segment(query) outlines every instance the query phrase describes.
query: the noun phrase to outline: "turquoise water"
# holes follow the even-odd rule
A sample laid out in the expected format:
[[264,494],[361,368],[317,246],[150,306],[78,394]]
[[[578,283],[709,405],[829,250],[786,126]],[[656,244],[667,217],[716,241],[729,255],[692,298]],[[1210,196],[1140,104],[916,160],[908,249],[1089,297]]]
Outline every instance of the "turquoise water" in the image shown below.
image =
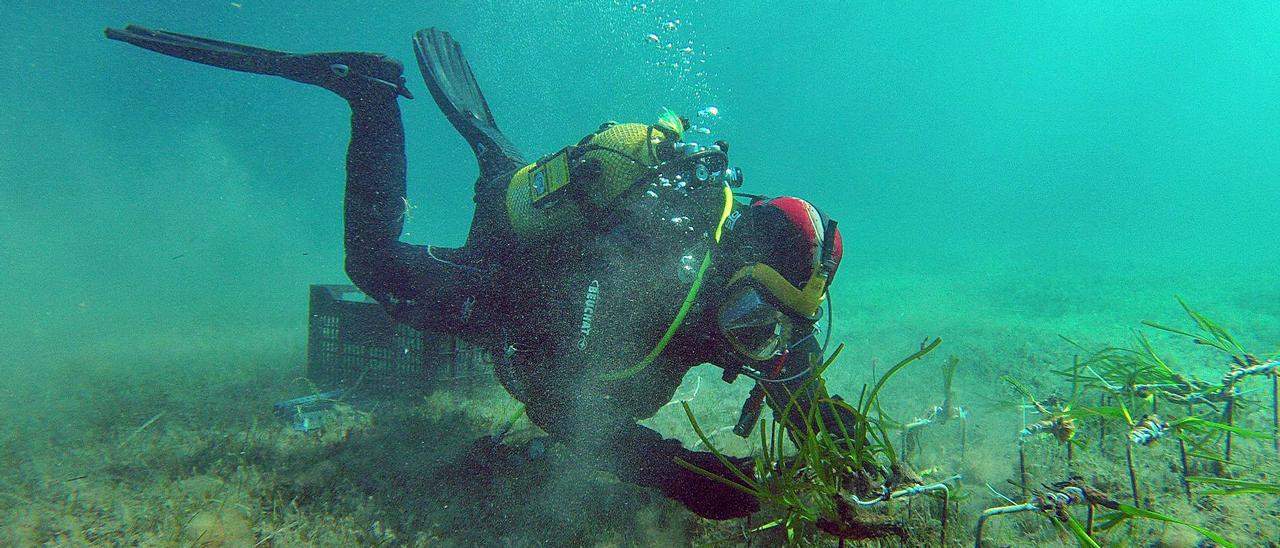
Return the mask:
[[1280,277],[1275,266],[1280,230],[1280,75],[1279,6],[1273,3],[1218,5],[1149,2],[922,4],[652,2],[378,2],[362,8],[347,2],[247,1],[190,4],[7,1],[0,22],[0,99],[0,281],[5,293],[0,335],[0,373],[24,380],[0,390],[17,424],[30,394],[58,399],[59,386],[39,371],[90,360],[100,369],[197,352],[256,353],[298,366],[305,337],[307,284],[347,282],[342,269],[341,200],[348,111],[341,100],[322,90],[177,61],[104,39],[101,28],[131,23],[292,51],[359,49],[384,52],[404,60],[415,101],[402,102],[408,133],[410,198],[421,207],[406,228],[406,241],[457,246],[468,231],[475,166],[469,150],[438,112],[412,66],[411,33],[424,26],[443,27],[462,43],[501,127],[531,158],[576,141],[604,120],[651,121],[664,106],[690,115],[711,105],[721,113],[703,122],[732,144],[732,160],[746,172],[748,192],[807,197],[841,222],[847,257],[836,289],[837,337],[851,345],[854,358],[831,376],[839,391],[856,393],[869,358],[892,362],[925,335],[943,335],[951,352],[974,364],[957,381],[982,394],[996,374],[1035,375],[1027,360],[1071,360],[1061,335],[1092,344],[1123,344],[1142,319],[1184,323],[1175,293],[1221,321],[1259,355],[1280,350]]

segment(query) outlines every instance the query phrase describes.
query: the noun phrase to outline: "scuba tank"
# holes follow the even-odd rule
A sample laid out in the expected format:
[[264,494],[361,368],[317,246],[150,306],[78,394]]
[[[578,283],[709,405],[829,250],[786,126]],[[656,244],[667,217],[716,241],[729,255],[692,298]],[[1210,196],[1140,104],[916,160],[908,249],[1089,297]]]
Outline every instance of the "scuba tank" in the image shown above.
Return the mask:
[[655,166],[679,154],[672,145],[680,141],[687,122],[666,110],[657,123],[653,125],[635,123],[607,123],[575,144],[560,150],[520,169],[512,177],[506,190],[505,207],[512,229],[521,241],[528,243],[544,241],[573,227],[600,223],[620,196],[640,182]]

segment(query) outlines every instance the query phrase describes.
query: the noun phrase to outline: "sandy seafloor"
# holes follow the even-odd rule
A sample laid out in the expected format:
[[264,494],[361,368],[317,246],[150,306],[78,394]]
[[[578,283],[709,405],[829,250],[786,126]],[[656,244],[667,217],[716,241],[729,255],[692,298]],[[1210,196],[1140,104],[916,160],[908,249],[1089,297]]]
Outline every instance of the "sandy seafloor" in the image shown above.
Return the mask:
[[[940,365],[955,355],[957,400],[968,412],[963,458],[954,424],[924,431],[911,461],[918,469],[965,476],[947,535],[955,545],[969,545],[977,513],[1016,495],[1019,398],[999,377],[1017,377],[1037,394],[1070,394],[1056,370],[1089,350],[1134,344],[1135,331],[1145,333],[1175,369],[1210,381],[1222,377],[1223,357],[1142,325],[1144,319],[1190,328],[1175,295],[1225,326],[1259,357],[1280,353],[1280,276],[1277,268],[1280,108],[1273,3],[1218,12],[1162,4],[1039,6],[1005,2],[979,6],[740,5],[721,2],[527,2],[377,3],[353,12],[349,2],[211,2],[175,9],[171,3],[6,2],[0,22],[0,144],[0,545],[395,546],[662,546],[745,542],[742,532],[769,519],[708,523],[655,493],[587,468],[558,445],[534,461],[513,450],[477,455],[471,445],[509,417],[517,405],[486,375],[388,399],[356,398],[322,433],[298,434],[271,413],[271,403],[314,391],[305,378],[306,286],[342,282],[341,193],[348,112],[326,92],[172,61],[102,39],[102,27],[130,22],[302,51],[354,48],[384,51],[409,61],[409,34],[430,23],[450,29],[463,42],[502,126],[531,156],[563,147],[606,119],[649,120],[665,105],[687,113],[718,104],[715,136],[728,138],[753,192],[805,195],[841,221],[847,255],[831,295],[837,314],[832,338],[847,348],[827,377],[832,390],[849,398],[927,337],[943,337],[943,346],[887,384],[883,409],[899,421],[919,416],[941,400]],[[406,226],[406,241],[455,245],[465,238],[474,168],[469,151],[437,112],[410,65],[409,82],[419,99],[404,103],[409,142],[410,196],[420,207]],[[1264,495],[1182,497],[1174,444],[1137,449],[1144,506],[1218,531],[1240,546],[1276,546],[1280,533],[1280,499]],[[716,444],[735,455],[750,452],[748,444],[727,432],[750,385],[720,383],[718,370],[703,365],[680,388]],[[1074,471],[1119,500],[1129,484],[1119,437],[1113,432],[1105,450],[1082,448]],[[986,532],[994,546],[1072,544],[1039,515],[995,519]],[[1099,537],[1110,545],[1198,546],[1200,535],[1182,527],[1144,522]],[[1275,484],[1280,460],[1266,441],[1236,440],[1234,476]],[[1064,480],[1062,449],[1046,437],[1028,443],[1028,472],[1036,483]],[[1271,397],[1264,379],[1249,379],[1236,424],[1268,431]],[[887,510],[913,529],[912,546],[936,543],[937,517],[919,503]],[[691,446],[698,442],[677,404],[646,422]],[[516,447],[538,433],[522,421],[508,439]],[[783,542],[768,533],[751,541],[756,546]]]
[[[582,467],[559,446],[533,462],[518,453],[468,457],[471,441],[494,430],[517,407],[487,376],[392,400],[366,400],[346,410],[332,428],[308,435],[291,431],[268,411],[272,402],[310,390],[303,381],[303,340],[298,329],[245,337],[184,340],[177,350],[65,357],[16,376],[27,398],[6,398],[0,496],[5,544],[360,545],[523,545],[664,546],[719,541],[740,544],[746,523],[701,521],[659,495]],[[1175,288],[1234,330],[1246,344],[1275,339],[1280,332],[1276,311],[1260,311],[1257,302],[1276,302],[1248,277],[1180,280],[1148,285],[1124,276],[1093,279],[1042,277],[1017,280],[1018,291],[990,279],[985,270],[938,278],[924,273],[859,271],[846,275],[837,335],[848,347],[829,381],[835,391],[849,395],[869,380],[872,361],[882,370],[929,335],[946,340],[935,355],[910,367],[886,388],[886,411],[913,418],[940,399],[939,364],[950,354],[961,359],[956,380],[958,400],[968,411],[968,441],[962,462],[954,425],[925,432],[913,461],[918,467],[965,474],[958,514],[951,517],[953,542],[967,545],[976,511],[1002,503],[986,486],[1017,498],[1015,439],[1022,425],[1014,394],[995,378],[1002,373],[1021,378],[1034,389],[1061,394],[1070,389],[1045,374],[1045,368],[1063,366],[1077,353],[1059,334],[1088,346],[1123,344],[1142,317],[1186,325],[1170,293]],[[1269,496],[1197,497],[1195,508],[1184,502],[1175,470],[1175,445],[1142,448],[1143,501],[1151,508],[1218,530],[1241,546],[1264,546],[1277,536],[1278,502]],[[747,384],[723,385],[714,368],[696,368],[677,396],[688,400],[713,438],[724,450],[743,455],[748,446],[729,432]],[[1110,453],[1082,452],[1075,470],[1118,498],[1128,499],[1119,439],[1112,433]],[[1071,544],[1040,517],[994,520],[986,535],[998,545]],[[1157,546],[1195,546],[1201,537],[1180,527],[1140,524],[1130,536],[1121,528],[1103,540]],[[1030,474],[1036,482],[1062,480],[1062,450],[1048,439],[1029,444]],[[1254,469],[1241,477],[1274,478],[1278,461],[1266,441],[1237,441],[1236,460]],[[1217,362],[1183,341],[1156,335],[1167,359],[1209,378]],[[680,409],[672,404],[648,423],[691,444],[697,443]],[[917,510],[911,522],[920,545],[936,544],[936,524]],[[1250,405],[1238,424],[1265,430],[1267,405]],[[537,434],[523,421],[508,440],[516,444]],[[780,542],[765,534],[756,543]]]

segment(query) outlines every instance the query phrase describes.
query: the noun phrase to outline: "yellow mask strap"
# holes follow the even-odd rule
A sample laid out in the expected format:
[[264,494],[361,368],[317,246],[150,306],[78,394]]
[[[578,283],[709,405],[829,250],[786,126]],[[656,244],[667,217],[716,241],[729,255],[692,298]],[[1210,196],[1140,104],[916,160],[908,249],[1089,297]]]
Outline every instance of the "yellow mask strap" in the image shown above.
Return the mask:
[[820,316],[820,308],[823,302],[826,285],[829,275],[823,267],[816,268],[808,281],[804,285],[804,289],[798,289],[771,267],[762,263],[756,263],[738,270],[730,279],[729,286],[745,278],[750,278],[759,284],[791,311],[807,319],[814,320]]

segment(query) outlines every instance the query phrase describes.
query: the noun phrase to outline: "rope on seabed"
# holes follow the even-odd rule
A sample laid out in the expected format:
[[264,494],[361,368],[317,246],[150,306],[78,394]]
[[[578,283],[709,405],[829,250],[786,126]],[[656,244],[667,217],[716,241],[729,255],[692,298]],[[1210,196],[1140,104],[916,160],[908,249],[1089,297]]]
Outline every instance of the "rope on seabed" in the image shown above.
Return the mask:
[[927,416],[919,418],[902,426],[903,430],[908,432],[914,429],[922,427],[934,423],[938,414],[943,410],[941,406],[936,406],[936,405],[931,408],[930,412]]
[[1011,498],[1006,496],[995,489],[989,483],[985,483],[986,487],[994,494],[1008,502],[1011,505],[1016,505],[1017,503]]
[[1131,430],[1128,435],[1131,442],[1138,445],[1148,446],[1154,443],[1165,435],[1167,427],[1156,415],[1145,415]]
[[861,506],[872,506],[897,499],[911,497],[934,491],[943,491],[949,494],[949,489],[946,484],[952,482],[962,480],[962,475],[957,474],[933,484],[914,486],[897,491],[889,492],[885,491],[880,497],[868,501],[863,500],[852,494],[848,495],[848,500]]
[[[1065,522],[1068,518],[1064,510],[1069,506],[1083,504],[1089,505],[1091,513],[1094,505],[1115,509],[1120,506],[1104,494],[1086,485],[1078,483],[1078,477],[1067,481],[1055,484],[1051,489],[1039,493],[1031,500],[1022,504],[1013,504],[1009,498],[999,495],[1012,503],[1008,506],[990,508],[982,512],[975,526],[975,548],[981,548],[983,527],[987,519],[993,516],[1032,511],[1053,512],[1057,518]],[[988,485],[993,493],[1000,494]]]
[[1269,373],[1277,369],[1280,364],[1280,360],[1272,360],[1263,363],[1259,363],[1248,367],[1235,367],[1230,371],[1224,375],[1222,382],[1224,387],[1233,385],[1241,379],[1246,376]]
[[701,383],[701,377],[699,374],[696,378],[695,386],[691,394],[686,397],[676,397],[667,403],[662,406],[664,407],[683,402],[692,402],[699,392]]
[[[724,426],[710,432],[705,436],[709,439],[715,436],[731,430],[733,429],[733,426]],[[692,445],[691,449],[695,450],[703,444],[701,439]]]

